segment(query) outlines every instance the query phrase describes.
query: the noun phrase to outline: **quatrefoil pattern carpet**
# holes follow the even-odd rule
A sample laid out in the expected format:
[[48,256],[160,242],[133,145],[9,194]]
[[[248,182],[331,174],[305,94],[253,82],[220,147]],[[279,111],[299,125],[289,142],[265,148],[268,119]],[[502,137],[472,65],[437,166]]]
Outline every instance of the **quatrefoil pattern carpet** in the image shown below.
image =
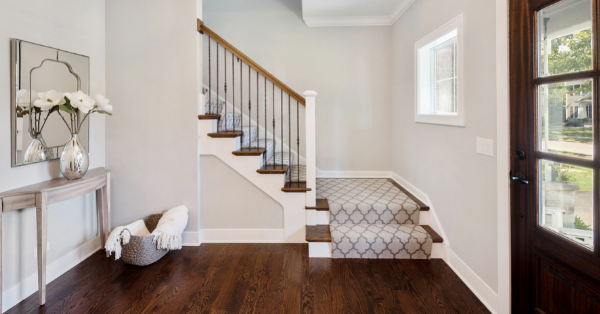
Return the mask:
[[330,225],[334,258],[367,258],[430,259],[433,242],[431,238],[422,227],[418,226],[420,209],[418,205],[399,189],[386,179],[317,179],[317,198],[328,198],[331,217]]

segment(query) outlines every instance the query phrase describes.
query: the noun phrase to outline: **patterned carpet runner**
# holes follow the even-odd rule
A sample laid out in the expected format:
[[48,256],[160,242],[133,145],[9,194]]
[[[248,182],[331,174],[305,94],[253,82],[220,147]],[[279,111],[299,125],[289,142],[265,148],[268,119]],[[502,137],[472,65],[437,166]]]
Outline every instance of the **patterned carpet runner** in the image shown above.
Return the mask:
[[328,199],[330,208],[331,220],[330,225],[334,258],[404,259],[430,259],[433,242],[428,233],[418,224],[420,211],[419,206],[400,190],[386,179],[317,179],[317,199]]

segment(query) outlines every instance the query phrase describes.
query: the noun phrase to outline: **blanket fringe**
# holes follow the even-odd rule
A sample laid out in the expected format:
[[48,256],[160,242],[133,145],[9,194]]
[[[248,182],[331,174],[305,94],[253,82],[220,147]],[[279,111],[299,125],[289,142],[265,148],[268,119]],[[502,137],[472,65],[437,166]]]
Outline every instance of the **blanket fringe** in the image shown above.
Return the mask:
[[157,245],[157,249],[178,250],[182,248],[182,238],[181,236],[173,235],[167,235],[160,233],[156,233],[155,235],[154,233],[153,243]]
[[122,249],[121,242],[124,246],[130,242],[131,234],[129,230],[123,227],[117,227],[112,231],[107,240],[105,245],[105,249],[110,257],[114,251],[115,255],[115,260],[118,260],[121,256]]

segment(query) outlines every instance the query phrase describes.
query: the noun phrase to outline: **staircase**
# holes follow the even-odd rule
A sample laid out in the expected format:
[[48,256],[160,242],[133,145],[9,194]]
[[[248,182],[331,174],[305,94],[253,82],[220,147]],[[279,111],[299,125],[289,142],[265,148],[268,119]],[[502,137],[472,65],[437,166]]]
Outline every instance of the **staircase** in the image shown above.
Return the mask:
[[380,258],[425,259],[441,257],[442,238],[427,225],[429,208],[391,179],[316,179],[315,92],[309,91],[302,97],[211,30],[198,19],[198,31],[204,35],[204,76],[205,90],[199,115],[200,127],[199,137],[201,154],[216,156],[284,207],[284,226],[281,238],[258,239],[262,242],[309,242],[309,257],[344,258]]
[[306,240],[309,244],[309,257],[334,258],[411,259],[419,259],[442,258],[443,240],[430,226],[422,223],[429,221],[429,207],[422,202],[391,179],[317,179],[317,202],[315,206],[306,206],[307,213]]
[[282,206],[284,211],[283,233],[280,238],[259,239],[268,242],[305,242],[306,213],[303,207],[312,205],[316,202],[315,109],[315,101],[316,93],[310,91],[301,96],[211,30],[198,19],[198,31],[203,34],[204,62],[204,91],[199,112],[199,137],[201,154],[216,156],[268,195]]

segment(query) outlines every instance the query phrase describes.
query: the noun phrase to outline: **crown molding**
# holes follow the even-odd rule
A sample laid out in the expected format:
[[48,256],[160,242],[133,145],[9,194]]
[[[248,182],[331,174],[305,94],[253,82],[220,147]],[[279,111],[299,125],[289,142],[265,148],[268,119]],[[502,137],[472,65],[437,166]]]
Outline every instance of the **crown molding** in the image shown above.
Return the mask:
[[390,20],[388,16],[359,16],[355,17],[304,17],[304,21],[308,27],[329,27],[352,26],[387,26],[391,25]]
[[333,27],[356,26],[389,26],[394,24],[398,19],[416,0],[402,1],[392,10],[389,16],[362,16],[340,17],[302,17],[308,27]]
[[397,21],[399,17],[405,13],[408,9],[416,0],[410,0],[408,1],[399,3],[396,7],[391,13],[389,17],[390,19],[390,25],[392,25]]

